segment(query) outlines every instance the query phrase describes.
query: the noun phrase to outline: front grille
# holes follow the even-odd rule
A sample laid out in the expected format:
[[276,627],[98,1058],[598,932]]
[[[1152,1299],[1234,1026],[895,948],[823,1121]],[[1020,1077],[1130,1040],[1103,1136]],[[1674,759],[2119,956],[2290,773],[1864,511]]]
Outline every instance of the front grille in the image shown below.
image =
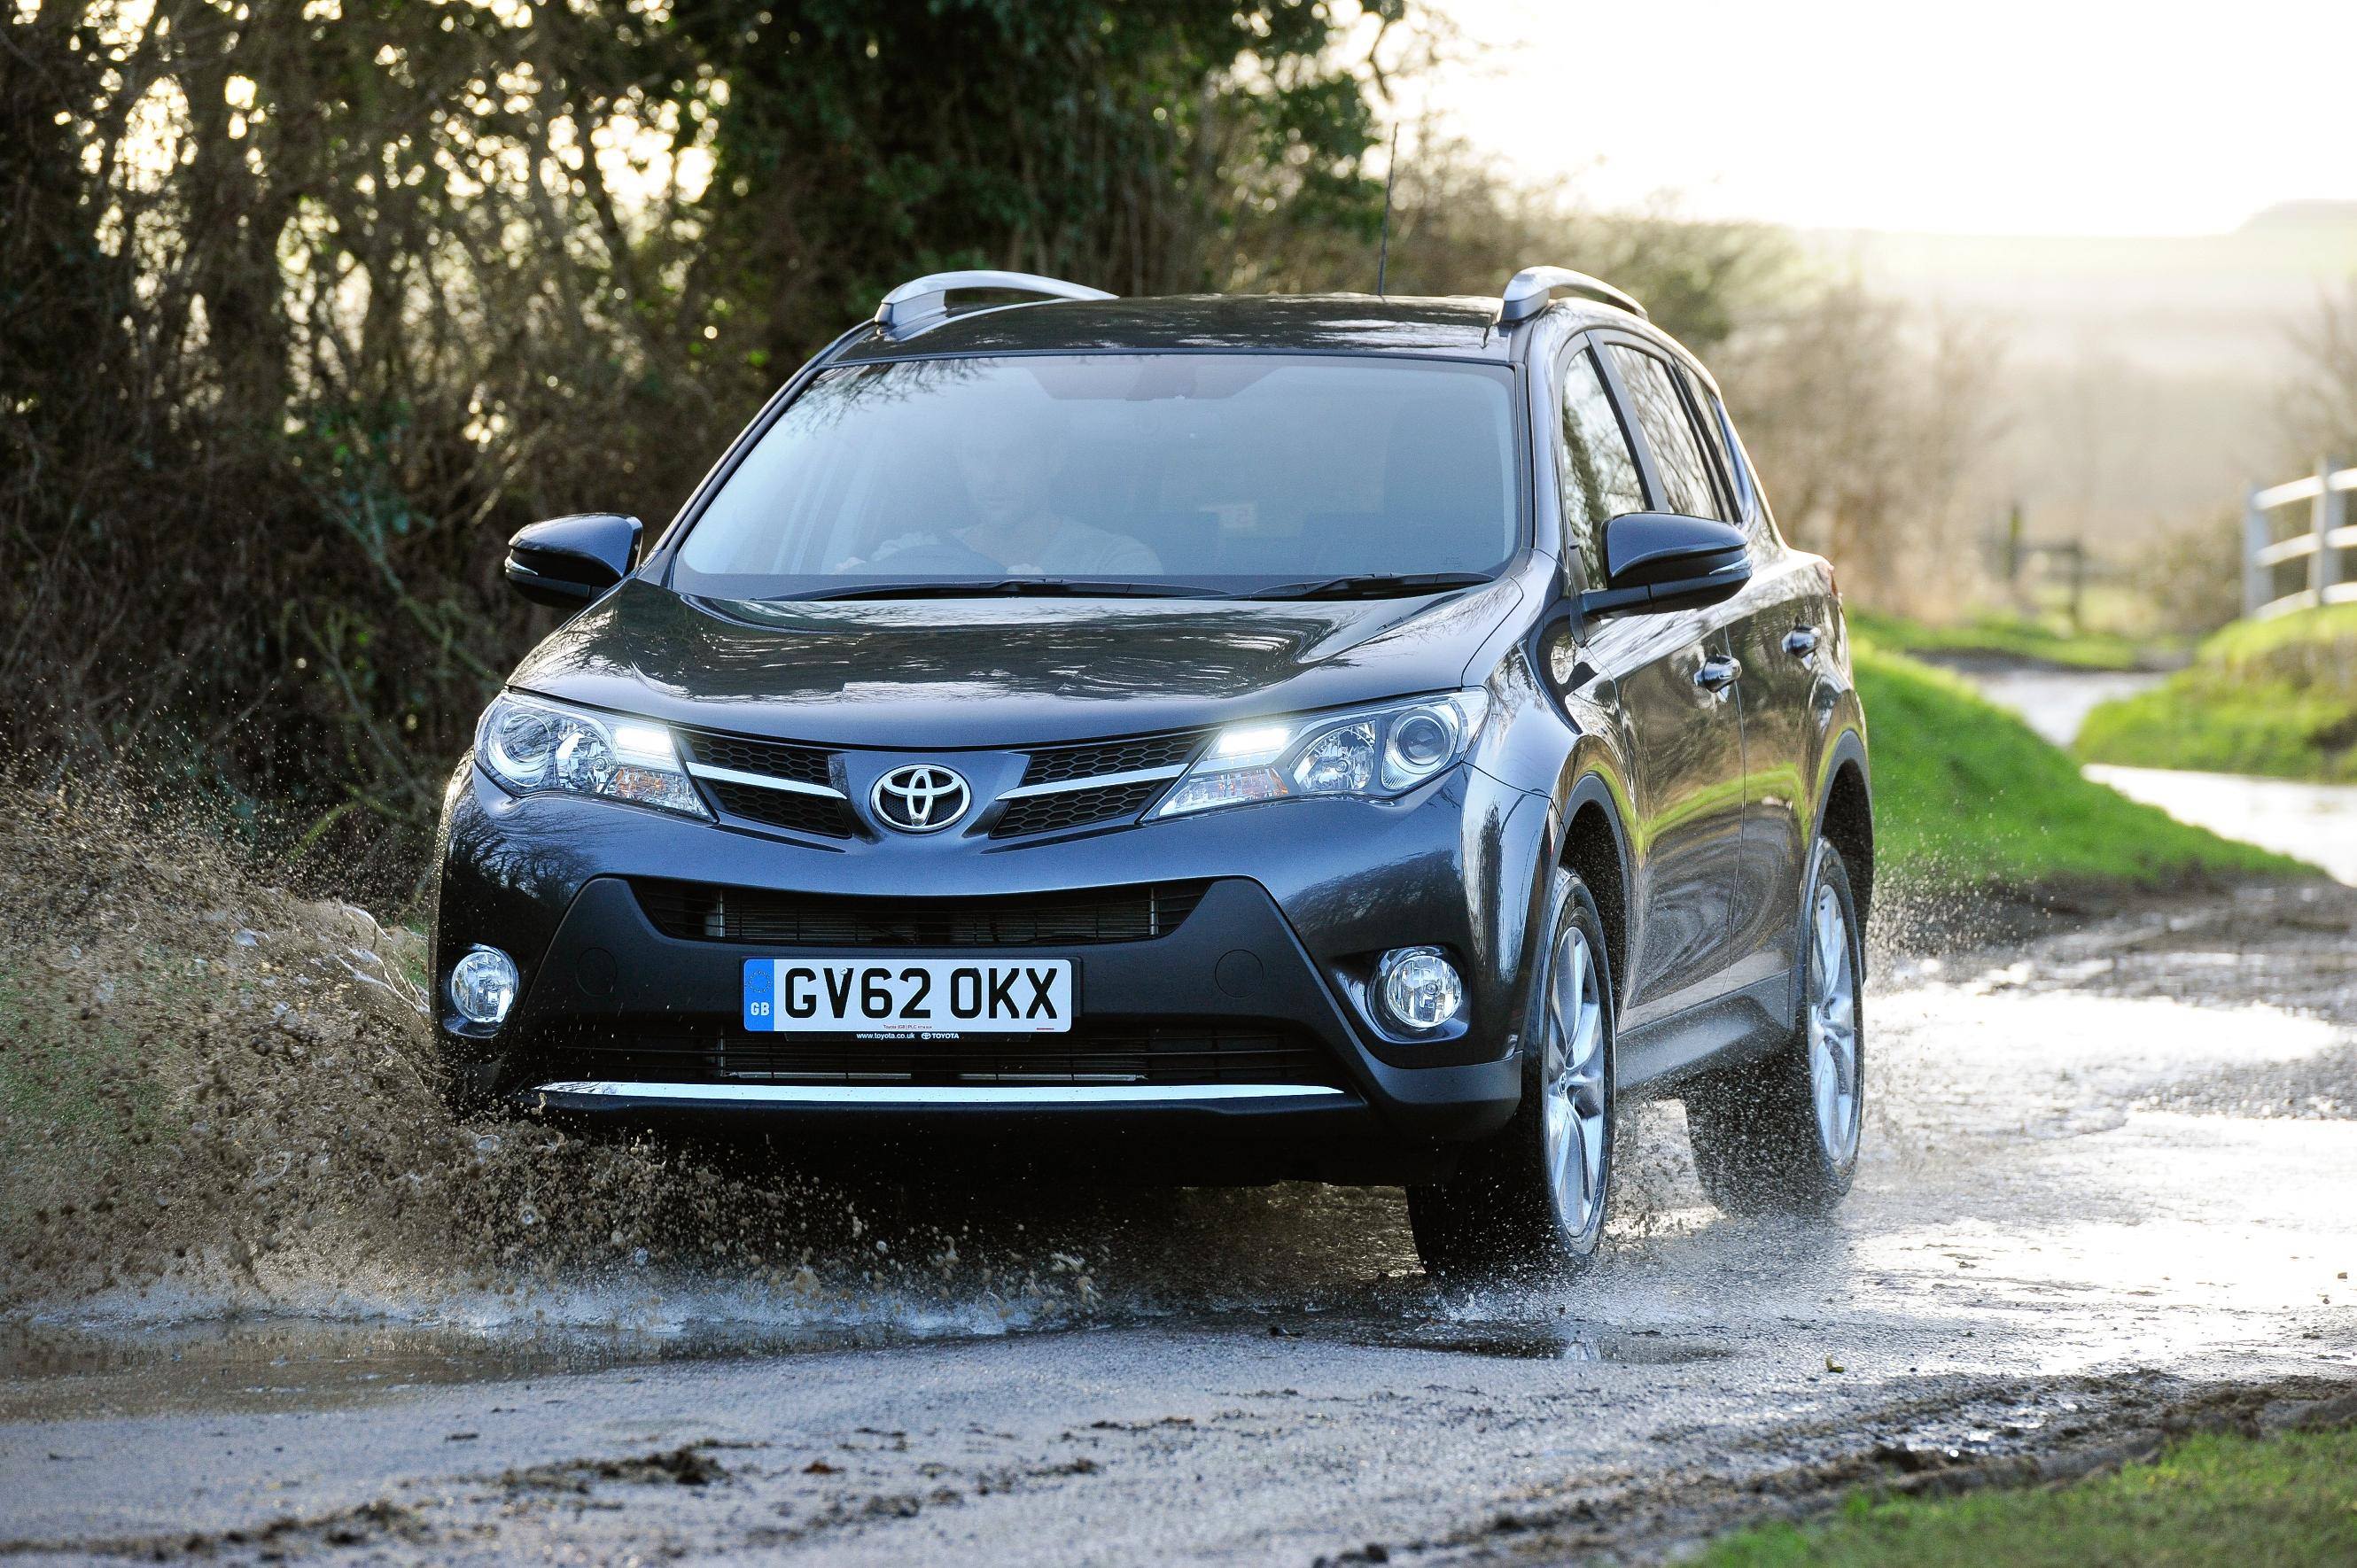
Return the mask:
[[1143,940],[1168,935],[1196,908],[1209,885],[1203,882],[1173,882],[1053,893],[958,899],[832,897],[666,880],[632,879],[631,887],[649,920],[669,937],[752,944],[832,948],[858,947],[953,948],[1009,946],[1057,947]]
[[840,797],[817,795],[706,779],[698,781],[710,792],[722,813],[762,824],[823,837],[847,838],[860,836],[860,827],[847,801]]
[[[822,795],[705,777],[698,781],[722,812],[737,819],[815,836],[846,838],[861,836],[862,829],[847,800],[834,795]],[[743,736],[693,730],[679,731],[693,765],[834,789],[831,755],[824,748]]]
[[829,753],[822,748],[747,736],[696,731],[681,731],[692,760],[700,765],[779,778],[818,786],[834,787]]
[[1186,762],[1203,739],[1200,731],[1109,742],[1094,742],[1039,749],[1032,753],[1021,782],[1028,787],[1099,776],[1176,766]]
[[1170,783],[1164,779],[1089,789],[1078,789],[1011,800],[990,830],[990,838],[1004,838],[1108,822],[1133,817]]
[[1111,1025],[1059,1036],[976,1036],[963,1040],[910,1040],[673,1033],[644,1035],[584,1031],[543,1044],[533,1062],[537,1073],[613,1081],[907,1083],[925,1085],[986,1083],[1123,1083],[1169,1086],[1220,1084],[1295,1084],[1348,1088],[1330,1054],[1290,1025],[1243,1019],[1232,1024]]

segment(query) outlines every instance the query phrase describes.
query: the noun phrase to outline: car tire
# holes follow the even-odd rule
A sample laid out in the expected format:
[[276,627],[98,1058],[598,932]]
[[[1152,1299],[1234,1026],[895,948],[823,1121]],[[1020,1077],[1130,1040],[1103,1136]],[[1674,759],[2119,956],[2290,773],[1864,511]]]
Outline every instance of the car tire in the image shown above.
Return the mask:
[[1865,1105],[1865,1036],[1862,1011],[1862,936],[1846,863],[1833,843],[1819,842],[1803,897],[1797,979],[1798,1014],[1790,1040],[1768,1057],[1713,1070],[1684,1091],[1692,1147],[1702,1185],[1714,1204],[1727,1213],[1822,1215],[1839,1204],[1854,1180]]
[[1429,1273],[1452,1277],[1504,1274],[1565,1277],[1584,1268],[1598,1251],[1610,1194],[1615,1114],[1614,1042],[1616,1007],[1603,927],[1591,894],[1575,873],[1562,868],[1552,881],[1543,944],[1524,998],[1522,1101],[1506,1127],[1465,1153],[1451,1180],[1408,1189],[1408,1215],[1418,1252]]

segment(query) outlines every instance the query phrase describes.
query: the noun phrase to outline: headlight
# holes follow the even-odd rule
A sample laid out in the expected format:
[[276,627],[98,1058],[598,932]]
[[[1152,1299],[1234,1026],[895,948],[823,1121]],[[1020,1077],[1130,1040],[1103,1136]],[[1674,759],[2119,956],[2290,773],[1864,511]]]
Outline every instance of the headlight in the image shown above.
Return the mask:
[[518,793],[556,791],[597,796],[705,818],[708,813],[682,764],[670,729],[651,722],[590,714],[533,699],[503,694],[493,702],[478,726],[477,757],[483,767],[503,784]]
[[1462,759],[1487,711],[1486,693],[1470,691],[1350,714],[1316,715],[1234,725],[1219,732],[1203,757],[1186,772],[1154,815],[1165,817],[1288,796],[1347,796],[1384,799],[1407,792]]

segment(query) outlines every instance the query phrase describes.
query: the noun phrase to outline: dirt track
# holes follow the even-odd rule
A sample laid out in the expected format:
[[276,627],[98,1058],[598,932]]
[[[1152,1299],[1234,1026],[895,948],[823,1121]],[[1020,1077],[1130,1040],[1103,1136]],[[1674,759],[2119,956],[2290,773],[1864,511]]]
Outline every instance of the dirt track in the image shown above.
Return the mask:
[[[941,1197],[925,1219],[1055,1240],[1041,1266],[1076,1274],[1060,1309],[1013,1311],[997,1294],[881,1292],[863,1311],[808,1313],[686,1270],[590,1293],[522,1293],[511,1304],[396,1316],[81,1334],[59,1322],[20,1332],[0,1403],[0,1540],[16,1552],[342,1555],[375,1560],[616,1560],[639,1553],[899,1563],[953,1552],[990,1561],[1540,1559],[1601,1549],[1645,1556],[1738,1517],[1819,1503],[1864,1478],[1917,1485],[2094,1462],[2178,1421],[2295,1419],[2309,1400],[2357,1393],[2357,893],[2314,889],[2163,902],[1946,962],[1886,962],[1871,1002],[1875,1109],[1859,1189],[1830,1230],[1723,1219],[1700,1200],[1674,1106],[1644,1114],[1607,1266],[1570,1290],[1464,1295],[1436,1291],[1415,1268],[1394,1194],[1308,1189],[1056,1200],[1001,1193]],[[622,1315],[653,1333],[565,1328]],[[889,1218],[856,1244],[889,1248]]]

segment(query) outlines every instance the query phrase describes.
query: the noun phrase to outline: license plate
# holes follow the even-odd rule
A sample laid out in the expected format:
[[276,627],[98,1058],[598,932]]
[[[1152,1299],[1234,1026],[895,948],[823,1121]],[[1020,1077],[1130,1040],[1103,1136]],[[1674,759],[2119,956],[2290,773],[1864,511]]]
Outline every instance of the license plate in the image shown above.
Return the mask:
[[749,960],[744,965],[743,1026],[750,1032],[902,1033],[1057,1033],[1070,1031],[1072,1014],[1073,966],[1068,959],[1005,962],[908,959],[897,962]]

